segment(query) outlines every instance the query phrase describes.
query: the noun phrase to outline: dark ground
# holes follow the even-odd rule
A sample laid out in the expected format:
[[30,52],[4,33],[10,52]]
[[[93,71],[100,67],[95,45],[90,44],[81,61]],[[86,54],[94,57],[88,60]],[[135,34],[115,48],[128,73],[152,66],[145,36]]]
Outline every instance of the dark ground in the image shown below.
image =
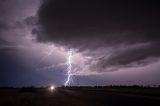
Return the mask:
[[52,92],[45,88],[26,88],[20,89],[16,88],[1,88],[0,91],[0,106],[160,106],[160,89],[154,88],[156,89],[146,88],[57,88]]

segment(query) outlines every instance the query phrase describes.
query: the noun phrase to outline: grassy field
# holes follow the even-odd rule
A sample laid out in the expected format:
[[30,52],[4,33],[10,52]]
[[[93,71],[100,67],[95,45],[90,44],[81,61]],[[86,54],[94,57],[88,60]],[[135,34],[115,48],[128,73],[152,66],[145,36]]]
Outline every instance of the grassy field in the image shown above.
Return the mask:
[[0,91],[0,106],[122,106],[150,106],[160,106],[160,89],[142,88],[56,88],[55,90],[51,91],[47,88],[25,88],[21,89],[17,88],[1,88]]

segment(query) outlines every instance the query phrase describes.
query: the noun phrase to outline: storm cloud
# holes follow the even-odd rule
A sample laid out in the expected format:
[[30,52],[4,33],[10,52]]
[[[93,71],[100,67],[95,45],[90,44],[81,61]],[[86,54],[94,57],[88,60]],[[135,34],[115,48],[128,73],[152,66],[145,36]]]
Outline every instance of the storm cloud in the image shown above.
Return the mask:
[[[76,49],[77,51],[85,53],[93,57],[91,64],[94,60],[94,65],[98,65],[102,68],[118,66],[134,66],[133,63],[137,64],[136,66],[143,64],[151,62],[158,59],[160,55],[160,50],[158,49],[160,40],[160,34],[159,30],[160,26],[160,16],[159,12],[160,8],[158,5],[160,3],[153,1],[137,0],[133,1],[123,0],[119,1],[119,0],[66,0],[43,0],[38,12],[39,23],[39,27],[31,31],[37,36],[37,41],[42,42],[50,42],[60,46],[63,46],[67,48]],[[110,49],[112,51],[108,54],[107,54]]]

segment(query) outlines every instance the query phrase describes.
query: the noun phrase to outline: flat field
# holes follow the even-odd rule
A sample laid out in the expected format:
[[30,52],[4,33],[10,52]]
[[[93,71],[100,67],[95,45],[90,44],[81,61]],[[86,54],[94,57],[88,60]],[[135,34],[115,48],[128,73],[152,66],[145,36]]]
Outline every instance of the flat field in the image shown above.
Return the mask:
[[0,106],[160,106],[160,89],[158,88],[108,88],[80,88],[76,87],[78,88],[57,88],[52,91],[51,91],[47,88],[27,88],[23,89],[17,88],[1,88],[0,91]]

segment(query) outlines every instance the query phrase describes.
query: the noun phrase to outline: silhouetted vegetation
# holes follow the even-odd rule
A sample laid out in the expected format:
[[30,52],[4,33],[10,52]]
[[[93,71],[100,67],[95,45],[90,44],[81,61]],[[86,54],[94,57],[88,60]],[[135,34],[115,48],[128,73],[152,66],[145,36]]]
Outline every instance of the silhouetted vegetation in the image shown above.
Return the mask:
[[20,92],[35,92],[36,90],[36,88],[32,86],[33,87],[24,87],[20,89]]
[[129,85],[131,86],[123,85],[111,85],[107,86],[65,86],[67,87],[63,86],[60,88],[104,88],[102,89],[107,88],[146,88],[149,89],[147,88],[156,89],[160,89],[160,85],[149,86],[137,85]]

